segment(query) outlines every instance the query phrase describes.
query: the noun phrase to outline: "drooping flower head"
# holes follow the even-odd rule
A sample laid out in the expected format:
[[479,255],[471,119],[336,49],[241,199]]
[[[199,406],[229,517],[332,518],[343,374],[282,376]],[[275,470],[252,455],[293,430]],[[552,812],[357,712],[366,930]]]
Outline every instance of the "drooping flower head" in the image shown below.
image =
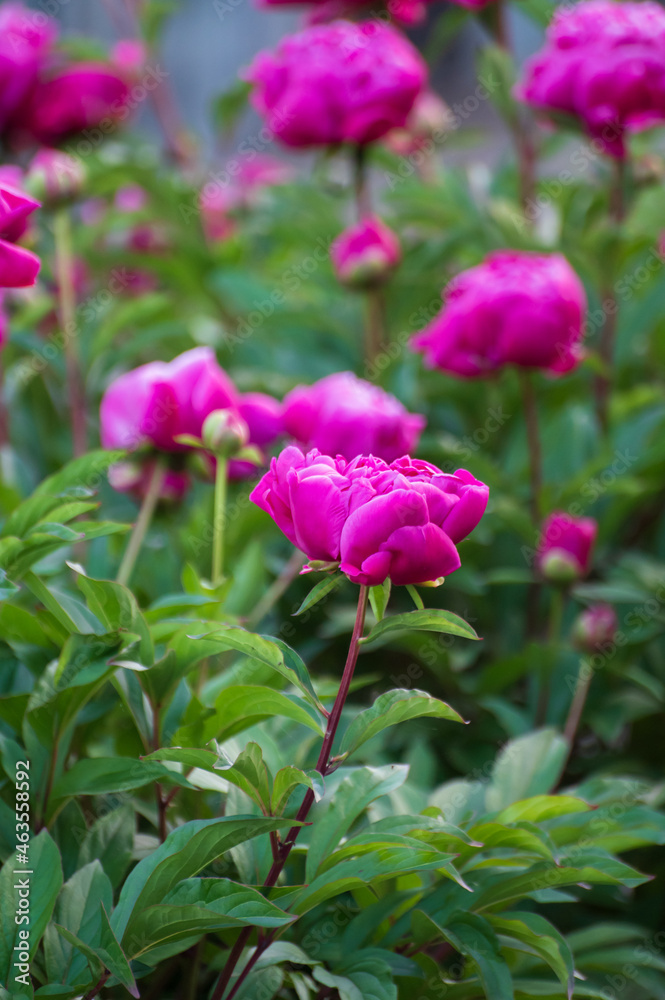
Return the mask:
[[545,255],[518,251],[499,251],[489,255],[484,262],[456,276],[443,292],[444,306],[439,315],[421,332],[412,339],[413,349],[424,351],[426,365],[466,378],[484,377],[507,365],[545,370],[551,374],[561,374],[574,368],[582,358],[581,344],[587,297],[580,280],[564,257],[558,254]]
[[341,283],[356,288],[369,288],[384,282],[401,260],[401,249],[399,240],[395,233],[378,217],[371,216],[343,231],[331,246],[331,258],[336,275]]
[[545,521],[538,547],[536,559],[536,566],[541,575],[553,583],[569,583],[583,578],[590,572],[592,555],[598,528],[597,522],[593,518],[585,517],[574,517],[564,512],[554,512]]
[[416,99],[427,79],[426,65],[416,49],[396,29],[376,21],[354,23],[340,20],[330,24],[314,26],[282,40],[274,52],[260,52],[247,72],[247,79],[253,84],[252,103],[264,117],[275,137],[288,146],[303,147],[334,145],[342,143],[365,144],[379,139],[392,128],[403,126]]
[[313,450],[306,455],[292,445],[272,461],[270,469],[252,492],[250,499],[269,514],[291,542],[312,559],[338,564],[352,582],[374,586],[390,578],[397,586],[437,581],[459,568],[460,560],[456,545],[478,525],[487,503],[489,489],[463,469],[450,476],[426,462],[403,457],[390,464],[371,456],[359,457],[348,464],[341,456],[334,458]]
[[310,386],[298,386],[285,396],[283,414],[284,430],[307,449],[314,448],[325,454],[333,456],[341,455],[349,461],[360,455],[373,455],[389,462],[416,449],[425,421],[424,416],[409,413],[397,399],[380,388],[358,378],[349,371],[327,376]]
[[516,92],[521,99],[541,110],[573,116],[601,145],[605,152],[619,159],[626,155],[625,135],[665,121],[665,11],[661,5],[652,1],[618,3],[613,0],[584,0],[577,5],[557,10],[548,29],[545,46],[527,64],[524,77]]

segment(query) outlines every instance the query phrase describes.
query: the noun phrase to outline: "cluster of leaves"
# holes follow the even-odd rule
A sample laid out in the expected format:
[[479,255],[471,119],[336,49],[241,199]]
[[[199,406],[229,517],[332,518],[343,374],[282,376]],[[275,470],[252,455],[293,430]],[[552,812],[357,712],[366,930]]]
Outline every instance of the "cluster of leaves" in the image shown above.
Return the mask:
[[[636,138],[625,221],[619,229],[609,221],[608,168],[580,137],[548,136],[531,225],[526,224],[513,163],[498,167],[480,191],[476,172],[448,164],[446,154],[464,141],[453,131],[432,157],[438,168],[423,180],[416,163],[376,147],[369,158],[383,191],[382,213],[403,238],[404,261],[386,290],[386,348],[370,370],[362,360],[363,302],[337,286],[325,251],[348,217],[349,192],[328,158],[239,217],[236,233],[215,247],[204,240],[194,187],[134,136],[115,137],[87,158],[89,195],[109,208],[74,228],[75,250],[88,266],[91,284],[76,313],[76,335],[91,415],[114,373],[206,342],[240,387],[281,395],[297,383],[349,368],[381,385],[429,420],[419,454],[444,468],[466,467],[491,486],[491,511],[462,549],[463,567],[416,612],[407,593],[376,589],[332,773],[323,778],[313,767],[352,629],[356,588],[337,577],[268,588],[292,557],[287,543],[248,499],[248,482],[233,484],[227,513],[228,580],[209,584],[212,488],[198,482],[180,506],[160,508],[130,589],[112,582],[136,506],[107,486],[104,471],[120,455],[95,451],[71,464],[62,336],[53,323],[52,256],[48,211],[42,211],[38,239],[46,276],[37,297],[17,303],[3,363],[13,447],[3,453],[0,547],[0,996],[80,997],[102,984],[110,996],[208,996],[239,933],[250,925],[264,949],[236,997],[494,1000],[584,997],[661,1000],[665,994],[660,877],[665,836],[661,752],[665,702],[665,524],[662,513],[665,424],[665,340],[661,305],[665,287],[659,243],[665,220],[658,132]],[[423,369],[405,344],[437,311],[446,278],[504,246],[563,251],[583,278],[590,298],[589,357],[574,375],[539,385],[545,505],[591,515],[601,524],[594,574],[569,594],[558,639],[544,624],[556,603],[546,587],[534,592],[531,566],[537,531],[528,511],[528,460],[518,387],[510,372],[491,383],[460,383]],[[577,681],[580,659],[568,637],[577,610],[600,599],[614,605],[620,622],[617,640],[591,659],[591,683],[579,739],[573,749],[560,735]],[[16,979],[17,924],[15,779],[30,761],[31,983]],[[594,350],[610,293],[619,305],[610,436],[599,434],[590,390],[600,363]],[[317,800],[276,888],[260,888],[307,791]],[[488,48],[479,71],[500,80],[495,103],[512,124],[511,71],[503,54]],[[130,253],[121,235],[134,223],[158,226],[169,252]],[[109,209],[118,189],[140,184],[149,201],[131,220]],[[431,51],[446,44],[462,19],[445,10],[431,35]],[[247,94],[238,90],[219,103],[226,128]],[[138,296],[128,278],[137,269],[152,275],[151,288]],[[549,5],[531,0],[523,8],[545,24]],[[163,4],[145,4],[151,35]]]

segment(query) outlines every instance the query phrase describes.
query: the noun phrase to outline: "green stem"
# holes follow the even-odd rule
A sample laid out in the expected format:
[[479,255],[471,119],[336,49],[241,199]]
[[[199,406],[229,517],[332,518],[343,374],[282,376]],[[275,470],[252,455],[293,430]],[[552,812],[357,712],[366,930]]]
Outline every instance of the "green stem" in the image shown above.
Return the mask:
[[[573,747],[577,731],[580,723],[586,701],[593,677],[591,666],[582,659],[573,698],[564,728],[564,736],[569,746],[569,754]],[[582,676],[586,669],[586,676]]]
[[226,505],[228,474],[228,458],[217,456],[216,461],[215,493],[214,497],[213,540],[212,585],[217,584],[223,576],[224,556],[224,535],[226,516]]
[[543,725],[546,720],[550,697],[551,679],[557,660],[563,617],[567,596],[565,589],[557,586],[552,592],[548,632],[548,649],[542,664],[536,718],[536,725]]
[[[335,702],[327,721],[326,731],[315,770],[325,777],[330,771],[330,761],[335,736],[350,687],[358,657],[364,626],[369,593],[369,587],[360,586],[355,623],[340,686]],[[296,823],[280,846],[278,858],[274,862],[262,888],[267,889],[275,886],[292,850],[315,799],[313,791],[308,790],[296,816]],[[243,930],[236,941],[210,1000],[221,1000],[230,981],[236,966],[252,934],[253,929],[250,925]],[[244,969],[229,992],[227,1000],[232,999],[263,952],[270,946],[277,932],[273,930],[261,939]]]
[[531,492],[531,508],[534,524],[539,525],[542,515],[542,455],[539,432],[537,402],[531,372],[519,370],[528,445]]
[[156,458],[149,485],[142,502],[138,517],[125,552],[116,578],[116,582],[124,585],[128,584],[153,516],[159,497],[165,474],[165,461],[161,458]]
[[366,293],[367,309],[365,355],[365,360],[368,366],[373,365],[381,351],[385,338],[385,322],[384,297],[381,288],[371,288]]
[[86,452],[87,446],[86,417],[86,406],[84,389],[78,354],[76,316],[76,300],[74,282],[74,262],[72,244],[71,222],[67,206],[56,209],[54,216],[53,227],[55,244],[55,262],[58,290],[60,327],[64,346],[68,395],[74,456],[78,457]]

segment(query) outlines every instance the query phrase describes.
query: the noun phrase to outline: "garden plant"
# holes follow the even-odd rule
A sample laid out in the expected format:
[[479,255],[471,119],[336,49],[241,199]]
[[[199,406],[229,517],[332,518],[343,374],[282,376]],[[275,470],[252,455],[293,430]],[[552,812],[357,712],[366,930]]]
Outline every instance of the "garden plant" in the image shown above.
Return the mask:
[[[260,53],[210,109],[217,139],[213,153],[186,130],[159,48],[173,5],[156,0],[111,3],[119,30],[114,47],[60,34],[55,9],[9,1],[0,14],[0,999],[296,1000],[665,1000],[665,776],[665,8],[653,0],[516,1],[314,0],[302,7],[302,27]],[[461,31],[476,39],[477,84],[450,108],[433,87],[448,49]],[[520,63],[513,49],[519,16],[542,38],[537,54]],[[492,107],[506,144],[491,149],[480,125]],[[134,120],[150,107],[163,135],[150,139]],[[265,0],[252,16],[270,19],[279,0]],[[215,0],[221,32],[234,7]]]

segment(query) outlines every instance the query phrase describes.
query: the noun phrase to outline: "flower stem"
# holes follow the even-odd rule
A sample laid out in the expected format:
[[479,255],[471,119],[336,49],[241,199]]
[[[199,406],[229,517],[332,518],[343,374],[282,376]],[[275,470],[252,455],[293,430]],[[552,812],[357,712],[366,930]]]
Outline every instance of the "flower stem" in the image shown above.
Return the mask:
[[226,516],[226,503],[228,476],[228,459],[219,455],[216,459],[215,494],[214,496],[213,535],[212,585],[219,582],[223,574],[224,554],[224,535]]
[[381,288],[371,288],[366,293],[367,312],[366,327],[365,360],[368,366],[373,365],[381,351],[385,339],[385,328],[384,297]]
[[[609,405],[612,383],[612,373],[618,314],[618,306],[614,284],[610,283],[603,295],[605,314],[604,322],[600,333],[599,352],[603,370],[596,376],[594,383],[597,419],[604,436],[609,433]],[[626,208],[625,201],[626,161],[622,159],[614,159],[610,192],[610,218],[616,228],[620,227],[624,220]]]
[[564,728],[564,737],[568,743],[571,752],[579,725],[593,677],[593,672],[589,665],[582,659],[573,698]]
[[[324,777],[331,772],[330,761],[335,736],[350,687],[358,657],[360,640],[363,634],[369,591],[368,587],[360,586],[356,617],[346,662],[337,696],[328,720],[325,734],[316,767],[317,771]],[[291,852],[315,799],[314,793],[308,789],[296,817],[297,825],[293,826],[280,846],[278,856],[273,863],[263,886],[264,890],[275,886]],[[240,934],[231,952],[210,1000],[221,1000],[234,972],[236,966],[251,936],[253,928],[248,926]],[[232,1000],[260,956],[270,946],[277,932],[273,931],[263,937],[225,1000]]]
[[252,629],[258,626],[264,618],[288,588],[290,584],[298,575],[306,560],[306,556],[299,550],[295,550],[294,554],[284,567],[279,575],[267,590],[245,622],[246,627]]
[[368,180],[367,173],[367,166],[366,147],[362,145],[358,145],[355,149],[354,166],[354,187],[357,217],[359,222],[363,220],[371,211]]
[[550,697],[551,679],[557,661],[563,616],[566,603],[566,593],[563,587],[555,587],[552,593],[548,631],[548,649],[541,666],[538,702],[536,713],[536,725],[543,725],[546,720]]
[[78,457],[85,453],[87,446],[86,417],[86,403],[77,345],[76,304],[74,281],[71,223],[68,208],[64,206],[57,209],[54,215],[53,227],[55,243],[55,263],[58,289],[60,326],[64,345],[67,385],[74,457]]
[[542,516],[542,503],[541,499],[542,487],[542,455],[539,432],[537,404],[532,378],[529,372],[519,371],[528,443],[531,489],[531,504],[532,516],[535,524],[539,524]]
[[157,457],[147,491],[144,496],[139,514],[126,549],[115,581],[126,586],[129,581],[149,527],[158,501],[165,474],[165,464],[163,459]]

